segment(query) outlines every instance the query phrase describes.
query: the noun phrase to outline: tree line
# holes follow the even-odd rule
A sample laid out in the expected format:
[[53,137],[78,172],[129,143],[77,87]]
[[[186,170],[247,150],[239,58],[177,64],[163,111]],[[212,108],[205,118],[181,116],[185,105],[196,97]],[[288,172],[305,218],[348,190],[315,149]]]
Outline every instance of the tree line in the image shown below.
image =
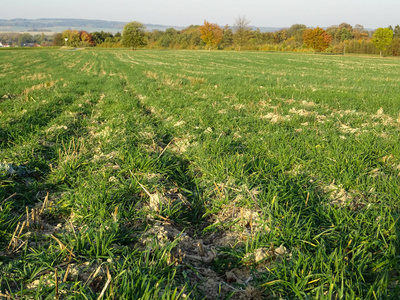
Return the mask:
[[[41,35],[36,35],[37,39],[46,45],[81,47],[113,47],[118,48],[123,47],[157,49],[174,49],[241,50],[288,51],[305,52],[312,51],[317,52],[375,54],[400,56],[400,24],[394,27],[380,28],[375,31],[366,30],[361,24],[353,26],[347,23],[343,23],[325,28],[308,28],[302,24],[295,24],[290,27],[273,32],[262,32],[258,29],[253,29],[249,26],[250,21],[244,17],[238,17],[232,26],[227,25],[223,27],[205,20],[203,25],[193,25],[181,30],[170,28],[164,31],[159,30],[147,31],[141,22],[133,22],[126,24],[122,33],[118,32],[114,34],[109,32],[92,32],[69,30],[56,34],[49,39]],[[17,39],[19,43],[23,40],[29,40],[30,34],[24,34]]]

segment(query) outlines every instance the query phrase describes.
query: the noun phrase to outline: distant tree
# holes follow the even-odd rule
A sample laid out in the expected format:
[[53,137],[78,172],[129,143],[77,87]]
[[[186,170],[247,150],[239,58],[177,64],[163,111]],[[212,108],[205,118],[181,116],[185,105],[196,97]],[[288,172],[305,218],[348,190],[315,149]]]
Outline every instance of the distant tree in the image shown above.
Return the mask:
[[400,38],[400,25],[396,25],[394,29],[394,36],[392,37],[396,38]]
[[203,42],[201,38],[202,33],[201,35],[200,27],[202,26],[196,25],[191,25],[186,28],[180,31],[180,34],[178,35],[176,40],[179,40],[180,47],[184,49],[195,49],[200,46]]
[[382,54],[385,49],[386,51],[387,46],[390,45],[393,39],[393,31],[387,28],[378,28],[374,33],[372,38],[372,42],[376,48],[380,51],[380,57],[384,56]]
[[79,31],[75,30],[64,30],[62,34],[64,41],[65,45],[73,47],[78,47],[80,42],[80,36]]
[[158,42],[161,37],[164,33],[163,31],[157,30],[153,30],[149,32],[148,30],[146,33],[146,37],[148,42],[147,45],[148,47],[152,48],[157,45]]
[[233,44],[233,32],[229,25],[225,25],[224,29],[223,27],[223,32],[222,37],[221,44],[220,44],[222,48],[226,48],[232,46]]
[[81,31],[79,32],[80,36],[80,46],[84,46],[87,47],[95,45],[92,39],[92,35],[89,33],[85,31]]
[[144,46],[148,43],[147,42],[145,34],[145,27],[142,23],[134,21],[129,23],[124,26],[122,36],[122,45],[134,49],[138,47]]
[[251,36],[251,28],[249,27],[250,21],[244,16],[240,16],[235,20],[234,25],[234,35],[233,40],[234,38],[234,42],[238,47],[239,52],[243,46],[246,45]]
[[400,56],[400,38],[395,38],[397,39],[393,39],[392,43],[391,47],[392,45],[392,55],[395,56]]
[[332,36],[332,43],[335,44],[340,43],[340,37],[339,32],[340,30],[338,25],[335,25],[331,26],[326,29],[326,33]]
[[221,41],[222,40],[223,32],[221,28],[216,24],[210,23],[209,22],[205,20],[204,25],[200,27],[201,37],[201,38],[204,42],[210,51],[213,46],[216,47]]
[[353,29],[353,33],[355,41],[356,40],[362,40],[367,39],[369,35],[367,30],[366,32],[365,28],[364,30],[364,26],[357,24],[356,24]]
[[21,34],[18,39],[18,43],[21,45],[25,43],[31,43],[33,42],[33,38],[31,34],[27,33],[23,33],[25,34]]
[[344,22],[340,24],[339,23],[339,28],[346,28],[350,31],[354,28],[349,24],[345,22]]
[[157,45],[161,46],[163,48],[170,48],[174,46],[178,39],[180,34],[180,32],[173,28],[168,28],[164,33],[163,32],[157,42]]
[[332,40],[332,36],[325,32],[325,30],[321,28],[318,27],[314,29],[306,29],[303,34],[304,42],[306,46],[311,48],[315,51],[325,51],[329,46]]
[[112,39],[113,35],[113,34],[109,32],[106,32],[103,31],[99,32],[95,32],[91,33],[92,39],[95,45],[103,43],[106,39],[106,38],[111,37]]
[[348,29],[350,28],[345,27],[341,27],[339,30],[340,41],[344,41],[353,39],[353,35],[352,30]]
[[253,46],[257,49],[257,46],[261,45],[263,42],[263,36],[259,28],[258,27],[255,31],[251,31],[251,35],[249,40],[248,43]]
[[270,44],[275,43],[275,37],[274,32],[265,32],[261,35],[263,35],[263,43],[268,43]]
[[63,46],[65,42],[63,37],[62,33],[57,33],[53,35],[53,45],[56,46]]
[[293,37],[297,45],[301,46],[303,43],[303,34],[306,29],[306,25],[302,24],[294,24],[288,29],[287,30],[287,34],[288,38],[292,38]]
[[274,43],[278,44],[282,43],[288,39],[288,35],[286,30],[284,29],[277,31],[273,33],[274,39]]
[[0,41],[4,44],[13,45],[18,44],[19,40],[19,38],[21,34],[17,33],[12,33],[8,32],[10,33],[0,33]]

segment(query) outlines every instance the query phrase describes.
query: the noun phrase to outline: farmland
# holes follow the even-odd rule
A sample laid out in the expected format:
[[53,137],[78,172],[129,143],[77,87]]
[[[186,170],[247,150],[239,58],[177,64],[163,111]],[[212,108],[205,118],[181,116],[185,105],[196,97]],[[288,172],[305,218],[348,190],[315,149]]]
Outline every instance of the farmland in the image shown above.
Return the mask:
[[14,299],[35,299],[58,296],[63,299],[179,299],[264,299],[378,299],[397,298],[400,294],[399,276],[400,122],[400,60],[392,59],[283,53],[204,51],[158,51],[98,50],[68,51],[54,50],[0,51],[0,292]]

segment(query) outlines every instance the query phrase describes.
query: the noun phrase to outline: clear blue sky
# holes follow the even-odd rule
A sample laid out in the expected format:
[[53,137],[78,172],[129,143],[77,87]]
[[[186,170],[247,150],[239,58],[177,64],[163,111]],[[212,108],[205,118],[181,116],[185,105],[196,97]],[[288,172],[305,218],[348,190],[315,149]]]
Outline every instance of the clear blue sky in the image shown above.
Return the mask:
[[352,25],[359,24],[363,25],[367,28],[374,28],[400,24],[400,0],[277,0],[273,1],[259,0],[146,0],[28,0],[1,0],[0,9],[0,19],[25,18],[75,18],[96,19],[118,21],[128,21],[135,20],[145,23],[185,26],[192,24],[202,24],[204,19],[220,25],[232,24],[239,15],[244,15],[250,20],[252,25],[263,27],[284,27],[299,23],[312,27],[335,25],[346,22]]

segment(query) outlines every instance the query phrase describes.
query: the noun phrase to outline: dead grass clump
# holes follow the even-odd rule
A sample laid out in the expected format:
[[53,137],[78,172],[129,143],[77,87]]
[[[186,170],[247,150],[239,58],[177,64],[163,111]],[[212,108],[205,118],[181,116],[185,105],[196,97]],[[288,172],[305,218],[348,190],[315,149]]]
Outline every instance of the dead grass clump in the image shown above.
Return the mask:
[[353,128],[345,124],[341,124],[339,128],[339,130],[343,133],[349,133],[353,134],[358,133],[360,132],[360,128]]
[[242,261],[244,264],[248,264],[255,265],[262,263],[266,264],[270,264],[274,262],[276,262],[284,258],[290,258],[290,254],[288,250],[282,245],[281,244],[278,248],[274,248],[272,244],[270,248],[260,248],[256,249],[252,252],[248,253],[243,257]]
[[[387,126],[388,125],[396,125],[396,124],[393,119],[393,118],[388,115],[384,114],[382,106],[376,113],[377,114],[370,116],[374,119],[380,119],[383,125]],[[396,121],[399,122],[399,119]],[[400,118],[400,115],[399,116]]]
[[202,84],[207,81],[206,80],[205,78],[196,77],[188,76],[187,79],[189,80],[192,85],[198,84]]
[[154,139],[155,135],[155,133],[153,132],[140,131],[139,134],[142,138],[150,140]]
[[[96,138],[105,138],[110,137],[113,131],[109,126],[104,127],[101,131],[97,132],[94,132],[92,129],[90,132],[91,135]],[[96,128],[91,128],[94,129],[98,129]]]
[[295,108],[291,108],[289,111],[290,113],[295,114],[302,116],[303,116],[307,117],[312,116],[316,114],[316,112],[314,112],[308,111],[304,109],[300,109],[298,110]]
[[[27,244],[28,246],[33,242],[36,246],[39,244],[44,244],[47,239],[51,237],[57,240],[54,236],[55,233],[60,232],[64,225],[58,220],[54,220],[54,216],[51,217],[52,221],[48,221],[48,215],[52,213],[54,209],[57,209],[57,205],[54,204],[60,195],[49,196],[49,193],[42,192],[38,192],[37,197],[45,193],[46,195],[42,203],[38,203],[32,208],[26,207],[26,214],[21,217],[13,234],[9,244],[4,253],[4,255],[13,255],[21,250],[23,246]],[[73,256],[75,255],[60,242],[61,243],[60,248],[65,249]],[[34,235],[34,242],[28,239]]]
[[117,157],[118,153],[114,151],[110,152],[112,153],[104,154],[105,153],[96,154],[94,155],[92,160],[95,162],[101,161],[115,159],[113,158]]
[[343,117],[349,115],[363,115],[363,113],[358,112],[355,110],[338,110],[334,109],[331,114],[332,117],[338,116]]
[[301,105],[308,106],[315,106],[316,104],[314,102],[310,101],[309,102],[304,100],[300,102]]
[[158,77],[159,77],[157,73],[149,71],[147,71],[144,73],[147,78],[154,79],[158,79]]
[[[392,170],[396,171],[400,171],[400,161],[397,159],[391,154],[383,157],[382,157],[381,161],[386,165],[392,169]],[[399,174],[396,176],[400,176],[400,172]]]
[[51,81],[47,82],[32,86],[32,87],[27,88],[23,91],[23,95],[28,95],[30,92],[46,88],[49,88],[55,85],[58,81],[58,80],[54,81]]
[[286,172],[286,174],[287,174],[295,176],[302,175],[306,172],[303,169],[303,165],[294,165],[292,169]]
[[347,191],[340,185],[336,185],[333,181],[331,184],[321,187],[320,192],[328,196],[330,205],[340,207],[340,208],[345,207],[349,207],[354,210],[364,206],[365,205],[361,202],[362,196],[359,192],[353,190]]
[[[204,268],[196,268],[197,273],[191,272],[189,277],[191,282],[195,285],[198,284],[198,288],[202,293],[203,299],[227,299],[229,294],[229,299],[236,300],[253,300],[263,299],[261,291],[245,282],[252,279],[249,271],[248,273],[249,277],[245,278],[241,275],[245,273],[237,269],[227,272],[224,276],[219,276],[217,273],[210,269]],[[247,286],[244,288],[238,288],[232,285],[232,283],[241,284]]]
[[212,224],[208,227],[218,228],[218,230],[206,236],[205,241],[221,247],[234,247],[239,245],[246,241],[249,238],[260,232],[269,232],[270,228],[266,224],[266,222],[261,219],[259,212],[246,208],[236,206],[236,200],[230,204],[223,206],[218,214],[211,216],[208,222]]
[[137,98],[142,101],[147,99],[147,97],[143,95],[139,94],[138,93]]
[[323,115],[318,115],[316,116],[319,123],[325,123],[327,118],[327,116]]
[[296,100],[292,99],[288,99],[284,101],[284,102],[288,104],[292,104],[296,102]]
[[[262,292],[249,284],[254,279],[249,267],[246,265],[240,268],[236,268],[229,270],[222,276],[217,274],[210,266],[218,256],[218,245],[214,243],[208,243],[200,239],[194,239],[184,232],[165,222],[158,222],[151,227],[145,234],[141,236],[139,246],[146,250],[150,246],[165,246],[172,241],[177,242],[177,245],[169,255],[169,260],[171,264],[183,264],[191,266],[191,270],[187,272],[189,279],[193,285],[197,285],[199,291],[204,299],[215,299],[224,298],[233,292],[234,294],[231,299],[261,299]],[[231,285],[233,283],[240,284],[246,286],[245,288],[237,288]],[[275,250],[279,252],[282,247]],[[153,241],[157,241],[156,245]]]
[[21,80],[29,80],[33,81],[34,80],[41,80],[47,78],[47,75],[43,73],[35,73],[35,74],[27,76],[28,75],[23,75],[21,78]]
[[181,120],[177,122],[172,126],[177,127],[181,126],[185,124],[186,124],[186,122],[182,120]]
[[73,139],[67,144],[62,144],[63,148],[59,150],[59,161],[61,165],[69,162],[77,160],[79,157],[87,153],[88,149],[86,148],[85,141],[82,137],[78,139]]
[[68,128],[67,126],[63,125],[56,125],[56,124],[52,126],[47,129],[46,128],[46,133],[48,133],[56,131],[56,132],[62,130],[67,130]]
[[174,80],[166,76],[162,79],[162,83],[165,85],[172,87],[174,87],[182,85],[182,81],[180,80]]
[[234,109],[239,111],[240,110],[244,109],[245,107],[245,105],[243,104],[236,104],[232,106],[234,107]]
[[152,144],[148,144],[150,145],[146,144],[140,146],[147,152],[150,153],[160,153],[164,150],[163,149],[159,144],[158,146],[155,142]]
[[352,202],[353,198],[351,194],[346,191],[340,186],[338,186],[333,183],[329,185],[324,187],[324,192],[329,193],[330,204],[339,206],[341,207]]
[[261,116],[262,119],[269,119],[271,123],[277,123],[287,121],[291,119],[292,118],[288,115],[283,116],[278,113],[272,113],[272,112],[265,115]]
[[83,71],[87,73],[88,72],[91,70],[94,64],[90,62],[86,62],[84,66],[79,70],[82,71]]
[[269,107],[271,102],[271,99],[267,99],[269,100],[262,100],[258,102],[258,104],[259,106],[264,108],[265,107]]

